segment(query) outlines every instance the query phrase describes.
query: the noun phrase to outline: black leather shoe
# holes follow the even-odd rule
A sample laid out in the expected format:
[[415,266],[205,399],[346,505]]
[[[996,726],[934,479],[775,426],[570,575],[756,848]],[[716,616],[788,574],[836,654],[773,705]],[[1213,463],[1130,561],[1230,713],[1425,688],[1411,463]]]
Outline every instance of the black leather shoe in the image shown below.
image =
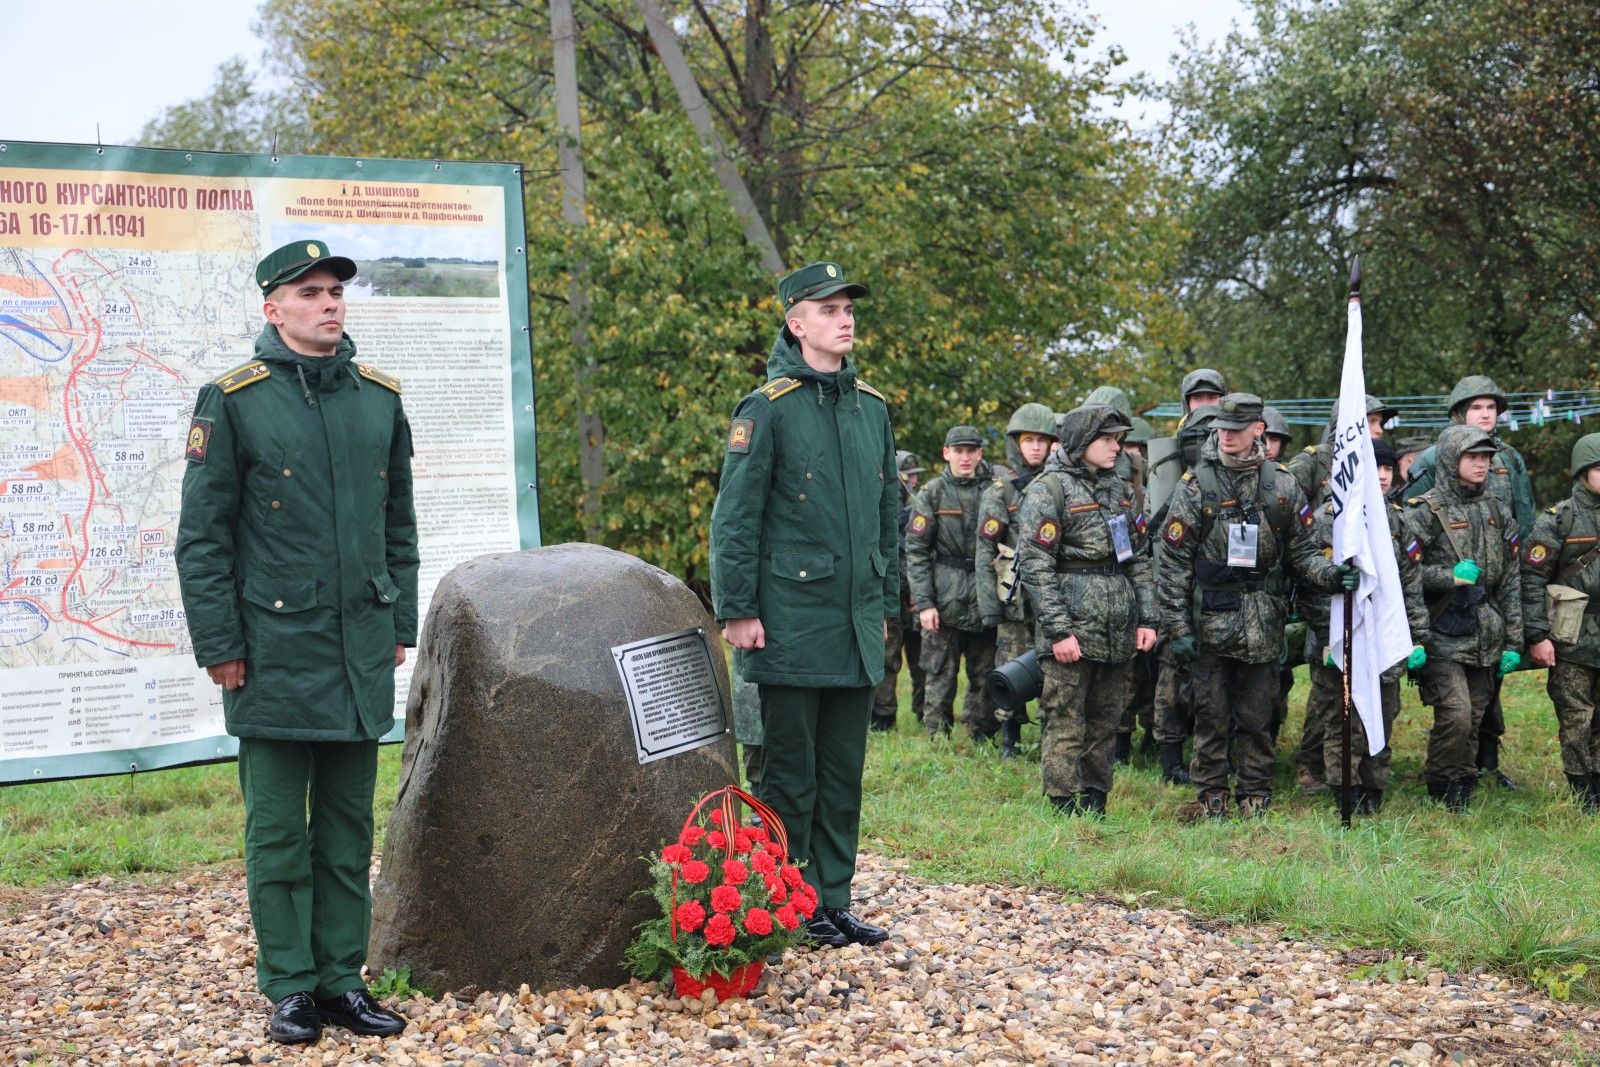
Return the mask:
[[317,1001],[316,1005],[325,1023],[340,1026],[356,1034],[366,1036],[391,1036],[401,1033],[407,1024],[402,1017],[382,1007],[365,988],[357,988],[332,999]]
[[859,920],[846,909],[830,909],[822,909],[833,924],[850,942],[865,945],[877,945],[887,940],[889,935],[887,929]]
[[852,942],[835,924],[830,917],[827,909],[819,909],[813,917],[806,922],[806,933],[812,944],[818,947],[835,948],[844,948]]
[[274,1041],[289,1044],[316,1042],[321,1037],[322,1015],[309,992],[296,992],[277,1002],[269,1020],[268,1035]]

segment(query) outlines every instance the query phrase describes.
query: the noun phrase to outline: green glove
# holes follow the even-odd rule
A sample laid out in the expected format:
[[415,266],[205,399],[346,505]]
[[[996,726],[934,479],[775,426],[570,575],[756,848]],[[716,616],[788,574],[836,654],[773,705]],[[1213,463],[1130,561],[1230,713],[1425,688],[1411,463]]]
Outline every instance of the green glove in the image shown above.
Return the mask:
[[1170,651],[1175,661],[1180,664],[1185,665],[1195,662],[1199,657],[1199,651],[1196,639],[1193,635],[1185,635],[1174,639],[1170,642]]
[[1324,666],[1331,669],[1340,669],[1334,660],[1331,653],[1331,648],[1325,646],[1324,651]]
[[1406,659],[1406,668],[1410,671],[1414,671],[1418,670],[1426,664],[1427,660],[1426,650],[1419,645],[1414,647],[1412,651]]
[[1502,653],[1496,677],[1503,677],[1515,671],[1521,663],[1521,654],[1515,651],[1507,650]]
[[1454,565],[1452,572],[1456,584],[1469,585],[1476,584],[1481,576],[1483,569],[1474,561],[1469,559],[1461,561]]
[[1338,566],[1336,571],[1341,589],[1347,592],[1353,592],[1359,589],[1362,573],[1358,565],[1347,563]]

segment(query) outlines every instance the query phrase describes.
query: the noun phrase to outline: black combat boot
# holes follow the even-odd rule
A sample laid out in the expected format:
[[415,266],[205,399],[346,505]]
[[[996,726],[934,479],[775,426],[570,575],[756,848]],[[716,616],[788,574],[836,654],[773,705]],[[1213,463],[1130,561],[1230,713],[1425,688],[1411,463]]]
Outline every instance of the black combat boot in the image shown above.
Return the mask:
[[1153,735],[1150,730],[1146,729],[1143,734],[1140,742],[1139,751],[1142,756],[1149,757],[1156,755],[1156,744]]
[[1113,755],[1114,763],[1125,765],[1130,764],[1132,751],[1132,732],[1119,732],[1115,735]]
[[1446,809],[1453,813],[1464,813],[1468,808],[1470,800],[1475,788],[1476,780],[1475,776],[1454,780],[1448,783],[1444,798]]
[[1079,794],[1080,802],[1084,814],[1102,817],[1106,814],[1107,793],[1093,789],[1089,789]]
[[1014,717],[1002,724],[1001,734],[1002,738],[1002,745],[1000,755],[1000,759],[1017,759],[1021,724],[1020,720]]
[[1583,808],[1586,814],[1600,813],[1600,773],[1588,775],[1589,788],[1583,800]]
[[1079,794],[1074,793],[1066,796],[1051,796],[1050,801],[1055,812],[1064,816],[1076,816],[1082,814]]
[[1519,787],[1517,782],[1509,777],[1500,769],[1498,756],[1499,748],[1499,738],[1484,732],[1480,732],[1477,760],[1477,766],[1480,778],[1485,773],[1489,774],[1500,787],[1508,791],[1516,791]]
[[1161,742],[1158,746],[1158,753],[1161,765],[1163,778],[1167,783],[1177,785],[1189,784],[1192,780],[1183,759],[1183,746],[1181,742]]
[[1362,786],[1357,786],[1354,791],[1353,808],[1353,814],[1360,815],[1372,815],[1377,813],[1381,808],[1383,800],[1383,790]]
[[1425,782],[1428,793],[1431,799],[1437,801],[1445,801],[1447,792],[1451,783],[1447,780],[1427,779]]

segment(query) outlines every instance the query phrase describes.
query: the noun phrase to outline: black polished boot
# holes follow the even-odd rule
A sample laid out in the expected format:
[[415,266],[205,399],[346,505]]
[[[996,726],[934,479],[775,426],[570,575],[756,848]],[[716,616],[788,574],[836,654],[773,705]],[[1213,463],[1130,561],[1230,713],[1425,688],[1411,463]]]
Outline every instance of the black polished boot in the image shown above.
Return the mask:
[[1189,784],[1191,780],[1188,769],[1183,760],[1183,746],[1181,742],[1163,742],[1158,745],[1158,752],[1161,765],[1163,778],[1167,783],[1177,785]]
[[805,927],[806,934],[812,944],[817,947],[836,948],[844,948],[850,944],[850,939],[839,929],[828,915],[827,909],[819,909],[813,917],[806,922]]
[[407,1024],[402,1017],[382,1007],[365,987],[347,991],[338,997],[316,1002],[325,1024],[336,1025],[362,1036],[391,1036],[401,1033]]
[[1131,762],[1132,746],[1132,736],[1131,732],[1119,732],[1115,735],[1114,742],[1113,759],[1115,764],[1127,765]]
[[288,1044],[316,1042],[320,1037],[323,1023],[322,1016],[310,992],[296,992],[277,1002],[269,1019],[268,1034],[273,1041]]
[[882,927],[867,923],[854,916],[849,910],[841,908],[825,908],[821,911],[843,935],[852,943],[864,945],[877,945],[887,940],[889,936],[888,931]]

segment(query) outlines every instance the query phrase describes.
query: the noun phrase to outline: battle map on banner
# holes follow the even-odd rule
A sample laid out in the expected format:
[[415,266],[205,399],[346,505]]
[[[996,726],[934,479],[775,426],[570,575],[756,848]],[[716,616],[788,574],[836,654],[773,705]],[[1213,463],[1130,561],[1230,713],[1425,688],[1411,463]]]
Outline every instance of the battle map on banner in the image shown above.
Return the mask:
[[[231,756],[237,748],[223,732],[220,693],[194,661],[178,587],[174,551],[190,414],[200,385],[248,361],[263,319],[252,270],[263,253],[294,240],[319,242],[361,266],[347,287],[347,327],[363,360],[400,379],[415,442],[414,476],[422,555],[421,611],[442,573],[474,555],[538,545],[532,378],[520,172],[514,165],[226,155],[0,142],[0,783],[123,772]],[[410,666],[397,679],[397,714],[404,712]]]

